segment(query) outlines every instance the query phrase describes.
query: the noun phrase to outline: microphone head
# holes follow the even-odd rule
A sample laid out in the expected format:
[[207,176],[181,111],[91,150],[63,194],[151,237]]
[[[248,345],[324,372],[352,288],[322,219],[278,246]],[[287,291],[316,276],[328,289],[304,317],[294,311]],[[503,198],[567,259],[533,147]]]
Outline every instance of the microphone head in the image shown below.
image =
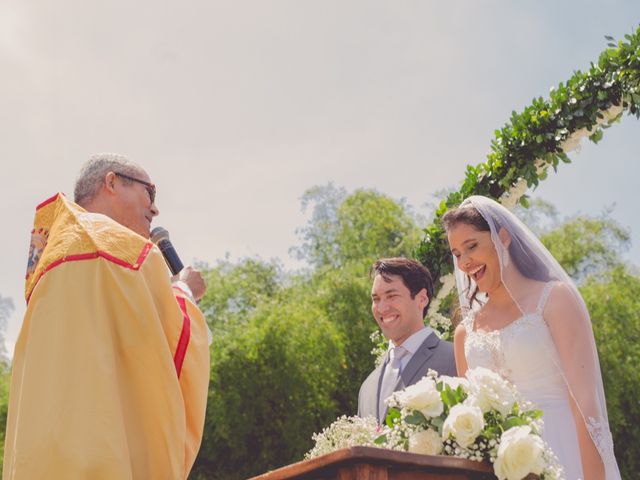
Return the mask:
[[150,233],[150,238],[153,243],[158,244],[160,241],[165,240],[169,240],[169,232],[165,229],[163,227],[157,226]]

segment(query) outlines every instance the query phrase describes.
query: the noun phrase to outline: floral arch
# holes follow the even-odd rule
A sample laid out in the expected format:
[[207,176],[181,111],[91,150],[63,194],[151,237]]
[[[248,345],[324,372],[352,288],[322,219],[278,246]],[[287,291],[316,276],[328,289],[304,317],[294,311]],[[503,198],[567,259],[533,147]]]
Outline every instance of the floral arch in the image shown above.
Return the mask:
[[417,250],[417,256],[439,280],[437,287],[438,292],[430,308],[430,321],[439,331],[451,333],[451,321],[440,313],[441,306],[454,287],[453,268],[441,219],[447,210],[458,205],[469,195],[483,195],[496,199],[509,208],[518,204],[528,206],[527,189],[538,185],[547,175],[550,165],[555,171],[560,163],[571,163],[567,153],[577,148],[584,136],[596,144],[603,136],[604,130],[620,119],[624,112],[640,119],[640,26],[634,33],[625,35],[625,39],[617,42],[607,35],[608,47],[586,72],[576,71],[570,79],[552,89],[548,99],[537,98],[520,113],[513,112],[510,120],[501,130],[496,130],[486,162],[467,168],[465,179],[459,191],[452,193],[440,203],[433,222],[424,230],[424,237]]

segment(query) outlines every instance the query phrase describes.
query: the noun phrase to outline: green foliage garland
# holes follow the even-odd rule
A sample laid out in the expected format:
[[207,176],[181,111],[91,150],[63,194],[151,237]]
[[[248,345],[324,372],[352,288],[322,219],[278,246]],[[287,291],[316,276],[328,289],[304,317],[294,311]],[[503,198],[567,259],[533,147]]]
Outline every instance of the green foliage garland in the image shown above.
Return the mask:
[[[475,166],[468,166],[465,179],[459,191],[451,193],[438,207],[433,223],[424,230],[424,237],[416,252],[416,257],[426,264],[436,279],[451,272],[453,268],[441,219],[447,210],[458,205],[469,195],[482,195],[497,199],[506,194],[524,180],[528,187],[534,187],[546,177],[546,167],[551,166],[556,170],[560,163],[571,163],[566,153],[568,143],[582,132],[589,135],[590,140],[596,143],[601,139],[608,120],[619,120],[622,111],[612,119],[607,119],[604,113],[617,106],[640,119],[640,26],[634,33],[625,35],[625,39],[615,44],[613,38],[607,37],[609,47],[600,56],[596,64],[592,64],[587,72],[576,71],[568,81],[551,90],[549,99],[537,98],[520,113],[513,112],[510,121],[501,130],[496,130],[486,162]],[[527,207],[527,196],[522,196],[520,203]]]

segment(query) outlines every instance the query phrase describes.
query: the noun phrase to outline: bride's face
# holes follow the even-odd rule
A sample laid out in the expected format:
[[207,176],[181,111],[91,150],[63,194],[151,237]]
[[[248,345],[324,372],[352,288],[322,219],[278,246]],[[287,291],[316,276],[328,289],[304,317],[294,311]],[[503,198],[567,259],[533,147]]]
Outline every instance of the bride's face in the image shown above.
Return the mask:
[[456,257],[458,266],[464,273],[474,280],[480,291],[490,294],[501,285],[501,272],[499,259],[489,231],[482,231],[471,225],[459,222],[448,229],[448,240],[451,252]]

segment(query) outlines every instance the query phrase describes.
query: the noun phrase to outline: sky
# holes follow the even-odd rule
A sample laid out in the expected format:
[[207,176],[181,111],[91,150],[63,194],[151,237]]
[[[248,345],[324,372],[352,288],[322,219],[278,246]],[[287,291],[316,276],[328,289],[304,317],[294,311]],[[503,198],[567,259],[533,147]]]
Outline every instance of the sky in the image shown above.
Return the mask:
[[[11,353],[24,314],[23,281],[35,205],[61,190],[70,196],[81,166],[93,152],[123,153],[144,167],[158,187],[157,204],[161,212],[154,224],[167,228],[185,263],[251,256],[278,258],[290,269],[298,266],[287,251],[299,242],[296,231],[308,218],[300,209],[300,198],[309,187],[331,183],[348,189],[371,188],[420,208],[439,190],[460,185],[466,165],[484,162],[495,131],[538,96],[547,97],[550,88],[590,65],[606,47],[605,34],[620,38],[640,26],[640,2],[607,0],[434,1],[326,0],[215,0],[170,1],[4,0],[0,5],[0,157],[2,161],[0,212],[3,220],[0,295],[12,298],[15,308],[4,337]],[[586,142],[571,164],[563,165],[532,194],[555,203],[562,215],[599,214],[613,205],[612,216],[631,231],[632,247],[623,258],[640,266],[640,219],[635,192],[640,185],[640,125],[635,117],[624,117],[597,146]]]

